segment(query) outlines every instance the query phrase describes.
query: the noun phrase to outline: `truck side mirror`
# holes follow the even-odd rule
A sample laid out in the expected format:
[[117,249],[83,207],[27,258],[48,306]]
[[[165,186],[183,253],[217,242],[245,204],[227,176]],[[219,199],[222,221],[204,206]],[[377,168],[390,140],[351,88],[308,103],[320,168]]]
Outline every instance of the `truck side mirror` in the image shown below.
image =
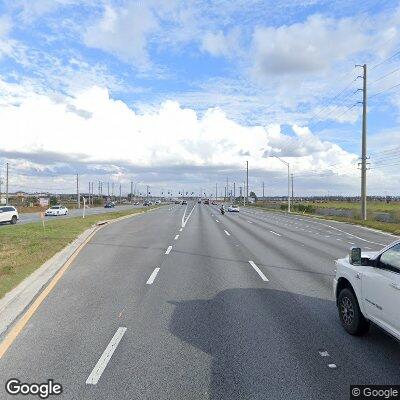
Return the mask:
[[349,263],[353,265],[361,265],[361,248],[357,247],[353,247],[350,249],[349,258]]

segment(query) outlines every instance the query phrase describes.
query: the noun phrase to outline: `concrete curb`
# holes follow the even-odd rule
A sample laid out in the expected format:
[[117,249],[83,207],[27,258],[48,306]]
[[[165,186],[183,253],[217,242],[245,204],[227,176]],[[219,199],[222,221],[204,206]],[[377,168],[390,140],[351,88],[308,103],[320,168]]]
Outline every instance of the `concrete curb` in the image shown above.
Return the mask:
[[75,240],[53,256],[26,278],[17,286],[5,295],[0,301],[0,336],[1,338],[23,312],[46,286],[54,276],[88,238],[104,227],[116,222],[158,209],[158,207],[148,210],[114,219],[99,222],[79,235]]

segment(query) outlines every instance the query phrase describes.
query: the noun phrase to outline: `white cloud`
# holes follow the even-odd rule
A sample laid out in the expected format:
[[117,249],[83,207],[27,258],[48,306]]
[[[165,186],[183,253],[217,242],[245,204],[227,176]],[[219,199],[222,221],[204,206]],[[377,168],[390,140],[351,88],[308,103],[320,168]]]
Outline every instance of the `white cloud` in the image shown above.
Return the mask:
[[329,69],[334,63],[342,60],[364,49],[368,43],[368,36],[363,33],[362,26],[356,18],[333,19],[318,15],[314,15],[307,18],[306,22],[289,25],[283,25],[279,27],[259,27],[255,29],[253,37],[254,73],[261,76],[309,73],[314,73]]
[[158,28],[158,23],[150,7],[146,6],[144,2],[131,2],[127,7],[116,9],[108,5],[105,7],[103,15],[95,24],[90,26],[84,33],[84,41],[87,46],[97,48],[115,55],[124,61],[132,63],[141,68],[147,68],[150,62],[148,53],[147,44],[148,36]]
[[60,159],[78,152],[87,155],[84,161],[94,163],[98,160],[114,165],[118,162],[146,167],[157,166],[161,179],[170,166],[182,165],[206,170],[210,168],[232,168],[241,170],[250,153],[252,168],[267,171],[280,171],[283,167],[272,157],[265,157],[265,153],[279,155],[292,161],[297,172],[313,170],[316,165],[322,170],[334,162],[347,166],[351,163],[355,156],[345,151],[335,144],[318,139],[307,128],[293,127],[294,137],[282,133],[279,125],[261,126],[245,126],[231,120],[219,108],[209,109],[201,117],[192,109],[180,107],[177,102],[165,101],[157,110],[140,114],[136,113],[121,101],[112,99],[106,89],[95,86],[81,92],[65,101],[27,90],[15,85],[3,84],[2,93],[9,93],[0,100],[8,107],[0,107],[0,130],[11,133],[8,140],[1,143],[0,151],[33,153],[48,152],[60,155]]
[[201,47],[202,51],[207,52],[214,56],[218,56],[233,57],[234,55],[238,56],[241,52],[240,47],[240,30],[237,28],[233,29],[226,34],[220,30],[214,33],[210,32],[205,33],[203,38]]

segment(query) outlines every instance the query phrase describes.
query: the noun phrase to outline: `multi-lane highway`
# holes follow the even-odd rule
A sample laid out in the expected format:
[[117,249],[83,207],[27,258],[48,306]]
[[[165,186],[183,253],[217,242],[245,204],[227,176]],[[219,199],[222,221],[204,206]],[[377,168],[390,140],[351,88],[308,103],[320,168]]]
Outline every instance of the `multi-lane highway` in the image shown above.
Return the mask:
[[[185,205],[168,206],[105,227],[92,238],[31,318],[0,361],[0,375],[3,382],[14,376],[24,382],[44,382],[51,378],[62,384],[65,399],[200,399],[349,399],[349,384],[399,384],[400,345],[374,326],[366,336],[359,338],[348,335],[340,325],[332,293],[332,279],[334,275],[334,260],[345,255],[351,246],[359,245],[368,250],[378,250],[394,238],[358,227],[299,216],[245,209],[239,213],[220,215],[217,207],[190,203],[184,215]],[[0,398],[8,398],[3,385]]]

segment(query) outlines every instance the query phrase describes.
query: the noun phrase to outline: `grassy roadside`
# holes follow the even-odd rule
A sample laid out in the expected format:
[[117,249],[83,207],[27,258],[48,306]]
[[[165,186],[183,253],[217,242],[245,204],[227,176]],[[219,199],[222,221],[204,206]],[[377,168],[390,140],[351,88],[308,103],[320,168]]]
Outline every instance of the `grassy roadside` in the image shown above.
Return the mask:
[[[385,232],[391,233],[396,235],[400,235],[400,224],[396,223],[390,223],[372,220],[365,221],[349,218],[337,216],[322,216],[313,214],[305,213],[298,213],[294,212],[291,214],[303,215],[326,220],[331,220],[353,224],[375,229]],[[279,210],[275,209],[261,206],[250,206],[258,209],[262,209],[267,211],[286,212]]]
[[121,211],[118,211],[102,214],[88,216],[84,219],[80,217],[46,221],[45,230],[43,230],[42,222],[8,226],[0,228],[0,299],[45,262],[71,242],[84,231],[99,221],[110,220],[124,216],[138,213],[156,207],[147,207]]

